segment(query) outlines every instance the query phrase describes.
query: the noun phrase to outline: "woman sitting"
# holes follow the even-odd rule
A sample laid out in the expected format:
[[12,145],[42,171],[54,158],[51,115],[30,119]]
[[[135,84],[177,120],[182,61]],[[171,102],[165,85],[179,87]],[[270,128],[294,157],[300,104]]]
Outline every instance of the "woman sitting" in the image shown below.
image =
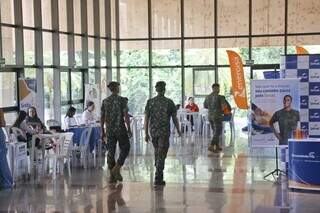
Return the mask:
[[[197,104],[194,103],[194,101],[193,97],[189,97],[188,99],[188,103],[185,108],[189,110],[191,112],[199,112],[199,106],[198,108]],[[189,119],[187,120],[191,120],[190,121],[193,129],[194,127],[194,120],[192,115],[187,117]]]
[[76,112],[76,108],[75,108],[71,106],[70,107],[67,112],[65,118],[66,129],[67,128],[77,126],[78,124],[74,116]]
[[28,114],[26,118],[26,122],[29,127],[36,131],[36,133],[43,133],[46,129],[45,125],[42,122],[38,116],[37,111],[35,107],[30,107],[28,110]]
[[86,106],[86,108],[84,112],[82,114],[82,124],[92,124],[96,122],[94,112],[95,107],[94,102],[90,101],[89,101]]
[[25,119],[27,117],[27,113],[24,111],[20,111],[17,118],[12,126],[13,127],[15,127],[21,129],[24,134],[23,136],[18,136],[18,140],[27,142],[27,146],[29,149],[30,140],[31,142],[32,135],[36,134],[36,131],[28,125]]

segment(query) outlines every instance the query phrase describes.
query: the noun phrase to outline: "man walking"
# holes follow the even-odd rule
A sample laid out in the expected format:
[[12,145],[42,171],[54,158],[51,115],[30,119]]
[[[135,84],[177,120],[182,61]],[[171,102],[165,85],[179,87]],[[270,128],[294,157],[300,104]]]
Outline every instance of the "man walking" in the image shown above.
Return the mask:
[[156,169],[154,185],[165,185],[165,181],[163,179],[163,172],[165,164],[165,161],[169,147],[170,127],[170,119],[172,119],[180,137],[181,134],[177,117],[177,111],[174,102],[170,99],[164,96],[166,89],[165,90],[166,82],[160,81],[156,83],[155,89],[156,87],[157,96],[151,99],[149,99],[145,108],[145,141],[149,142],[150,138],[149,133],[149,124],[150,126],[150,132],[154,148],[155,160],[155,165]]
[[[122,181],[123,179],[120,173],[120,169],[124,163],[127,156],[128,156],[130,148],[130,144],[129,139],[132,135],[130,127],[130,122],[128,114],[128,107],[127,105],[128,99],[124,97],[118,95],[120,90],[118,82],[109,82],[108,87],[112,93],[109,97],[103,100],[101,110],[101,120],[102,140],[106,136],[108,153],[107,156],[107,161],[108,167],[110,171],[110,183],[114,183],[118,181]],[[115,160],[115,153],[117,145],[117,142],[119,142],[120,152],[117,162]]]
[[219,139],[222,133],[223,111],[223,110],[225,106],[227,107],[230,112],[231,108],[229,104],[226,100],[224,96],[219,95],[220,89],[220,85],[216,83],[215,82],[212,86],[212,93],[205,98],[204,104],[204,108],[208,109],[209,113],[209,121],[211,125],[213,132],[213,137],[211,143],[208,148],[208,150],[213,152],[217,152],[222,150],[220,147],[219,143]]

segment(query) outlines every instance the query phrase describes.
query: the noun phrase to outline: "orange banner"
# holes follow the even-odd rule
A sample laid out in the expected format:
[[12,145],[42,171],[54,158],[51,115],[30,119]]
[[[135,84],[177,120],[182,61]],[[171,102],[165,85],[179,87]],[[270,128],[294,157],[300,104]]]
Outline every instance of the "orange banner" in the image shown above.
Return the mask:
[[300,55],[303,54],[301,55],[305,54],[309,54],[309,53],[305,48],[300,46],[296,46],[296,54]]
[[231,72],[232,84],[232,89],[235,102],[237,106],[241,109],[248,109],[247,98],[246,88],[244,74],[243,66],[241,58],[237,53],[233,51],[227,50],[227,52],[229,60]]

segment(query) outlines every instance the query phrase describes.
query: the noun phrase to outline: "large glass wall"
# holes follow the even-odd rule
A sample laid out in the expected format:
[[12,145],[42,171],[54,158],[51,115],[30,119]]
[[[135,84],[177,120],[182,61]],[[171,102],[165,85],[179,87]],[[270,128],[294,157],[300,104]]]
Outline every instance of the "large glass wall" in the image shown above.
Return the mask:
[[[111,20],[106,20],[111,9],[106,7],[108,0],[87,0],[83,1],[53,0],[43,0],[39,1],[29,0],[0,0],[0,58],[5,58],[5,65],[0,67],[0,105],[10,118],[17,114],[13,111],[19,110],[19,101],[17,76],[37,79],[39,85],[43,85],[43,93],[39,93],[42,107],[40,115],[42,120],[55,119],[60,120],[60,114],[64,114],[69,105],[73,105],[78,109],[78,113],[82,113],[84,98],[84,88],[86,83],[99,83],[107,84],[107,62],[111,57],[107,50],[107,35],[110,30],[105,28]],[[10,77],[12,84],[4,84]],[[106,88],[103,84],[103,93],[106,97]],[[58,103],[62,107],[53,107]],[[100,70],[103,70],[101,77]],[[7,96],[2,94],[12,94]]]
[[[231,77],[228,58],[226,50],[234,50],[242,57],[244,65],[246,60],[254,60],[254,65],[262,65],[279,66],[281,54],[295,54],[295,45],[302,45],[311,53],[320,53],[319,44],[320,30],[318,26],[317,15],[320,8],[320,1],[313,0],[301,1],[297,0],[283,1],[273,0],[269,1],[259,0],[196,0],[122,0],[118,1],[112,0],[112,6],[115,10],[112,14],[112,21],[115,25],[112,36],[114,42],[112,63],[114,79],[121,79],[122,85],[122,94],[129,97],[130,111],[140,113],[142,112],[141,99],[134,97],[136,90],[128,86],[133,84],[127,84],[128,80],[124,80],[132,73],[141,73],[134,77],[134,82],[144,82],[143,96],[155,96],[154,85],[158,80],[165,80],[167,84],[167,95],[174,100],[176,104],[183,104],[188,96],[195,96],[197,101],[202,102],[204,95],[210,91],[210,85],[218,81],[221,85],[221,91],[231,102]],[[249,83],[250,73],[250,66],[245,66],[245,76]]]

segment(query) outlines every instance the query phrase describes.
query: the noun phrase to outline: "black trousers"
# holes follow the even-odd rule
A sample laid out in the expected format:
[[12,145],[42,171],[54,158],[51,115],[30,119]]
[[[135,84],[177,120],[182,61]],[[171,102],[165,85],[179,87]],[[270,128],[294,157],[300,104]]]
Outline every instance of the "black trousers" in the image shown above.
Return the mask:
[[[108,149],[107,157],[107,161],[108,167],[110,170],[114,167],[116,163],[121,166],[123,165],[129,153],[130,148],[130,144],[129,139],[127,134],[126,133],[124,134],[117,135],[113,134],[109,134],[107,137],[107,151]],[[118,143],[119,141],[120,153],[119,157],[116,162],[115,158],[115,154],[117,145],[117,141]]]

